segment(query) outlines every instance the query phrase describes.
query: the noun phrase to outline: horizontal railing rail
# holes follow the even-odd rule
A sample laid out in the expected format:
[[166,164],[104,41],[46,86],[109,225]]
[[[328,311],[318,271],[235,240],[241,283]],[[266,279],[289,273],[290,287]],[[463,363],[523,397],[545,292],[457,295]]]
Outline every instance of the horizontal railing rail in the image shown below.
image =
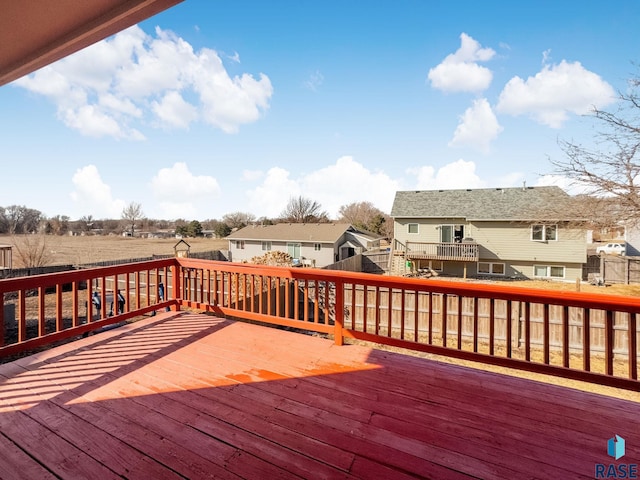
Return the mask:
[[[189,308],[224,316],[333,335],[338,346],[346,337],[452,357],[636,390],[640,388],[638,377],[638,353],[640,298],[515,287],[505,284],[484,284],[443,280],[408,278],[308,268],[288,268],[183,258],[174,258],[116,266],[0,281],[0,291],[4,313],[0,312],[0,357],[72,337],[163,308]],[[125,299],[121,309],[117,304],[118,289]],[[99,297],[99,308],[93,306],[94,293]]]
[[406,247],[406,254],[407,258],[424,259],[449,260],[458,261],[478,261],[479,257],[479,248],[477,243],[439,243],[417,242],[407,242]]

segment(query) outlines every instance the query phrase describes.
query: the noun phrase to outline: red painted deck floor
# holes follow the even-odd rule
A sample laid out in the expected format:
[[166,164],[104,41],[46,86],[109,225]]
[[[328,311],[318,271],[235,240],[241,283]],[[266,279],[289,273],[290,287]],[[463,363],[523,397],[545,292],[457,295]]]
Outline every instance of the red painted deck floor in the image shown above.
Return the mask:
[[[561,479],[594,478],[596,464],[640,464],[640,402],[626,401],[532,381],[358,346],[335,347],[330,340],[202,315],[168,313],[66,345],[0,367],[0,477],[4,479],[80,478],[85,479],[243,478],[258,479],[289,478],[354,478],[377,479],[412,478],[538,478]],[[617,461],[607,455],[607,440],[617,434],[626,439],[626,455]]]

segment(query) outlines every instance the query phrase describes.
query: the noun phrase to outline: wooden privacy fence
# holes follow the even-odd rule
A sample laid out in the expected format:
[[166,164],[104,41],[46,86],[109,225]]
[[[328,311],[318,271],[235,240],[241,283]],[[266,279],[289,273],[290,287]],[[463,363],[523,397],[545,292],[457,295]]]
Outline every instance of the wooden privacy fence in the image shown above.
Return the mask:
[[605,255],[600,258],[600,277],[604,279],[605,283],[637,284],[640,283],[640,257],[635,257],[608,255]]
[[[381,332],[394,338],[403,338],[402,332],[412,329],[417,335],[418,340],[443,341],[443,315],[447,314],[446,337],[454,337],[458,334],[457,313],[461,314],[461,340],[487,345],[491,339],[505,346],[509,342],[513,348],[520,348],[526,343],[525,332],[526,309],[529,308],[529,344],[533,347],[544,347],[546,334],[551,350],[562,351],[564,344],[563,316],[568,315],[568,347],[572,353],[582,353],[584,346],[585,309],[561,306],[482,298],[473,298],[417,291],[406,292],[386,289],[366,289],[363,285],[354,287],[350,285],[345,287],[346,306],[345,321],[352,329],[365,332]],[[590,310],[590,352],[604,352],[606,347],[606,312],[602,310]],[[615,312],[613,320],[613,350],[615,354],[628,355],[630,313]],[[381,295],[376,308],[376,295]],[[548,326],[544,323],[547,314]],[[417,326],[413,328],[417,318]]]

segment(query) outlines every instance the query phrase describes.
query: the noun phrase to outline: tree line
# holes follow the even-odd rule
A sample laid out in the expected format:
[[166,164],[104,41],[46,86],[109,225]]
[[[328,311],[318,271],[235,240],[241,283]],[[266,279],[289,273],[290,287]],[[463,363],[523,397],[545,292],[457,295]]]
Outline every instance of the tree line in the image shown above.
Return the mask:
[[393,234],[393,219],[369,202],[356,202],[340,207],[338,218],[332,219],[317,201],[301,196],[291,198],[279,216],[274,218],[257,217],[251,213],[238,211],[223,215],[221,219],[208,219],[203,221],[182,219],[170,220],[149,219],[144,214],[141,203],[130,202],[123,210],[120,219],[97,219],[90,215],[84,216],[77,220],[71,220],[69,216],[59,215],[47,217],[39,210],[17,205],[0,208],[0,234],[13,235],[40,233],[51,235],[66,235],[70,232],[87,235],[93,234],[102,235],[127,233],[132,236],[141,231],[152,233],[171,230],[176,234],[186,237],[202,236],[205,231],[212,232],[216,237],[223,238],[236,230],[252,224],[269,225],[280,223],[326,223],[335,222],[348,223],[359,229],[390,238]]

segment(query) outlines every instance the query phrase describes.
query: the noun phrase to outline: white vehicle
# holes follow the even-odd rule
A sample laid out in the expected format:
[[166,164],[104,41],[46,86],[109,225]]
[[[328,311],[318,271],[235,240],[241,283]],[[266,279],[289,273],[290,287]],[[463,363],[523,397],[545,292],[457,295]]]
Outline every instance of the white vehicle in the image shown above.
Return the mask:
[[624,255],[626,251],[626,247],[625,244],[619,243],[608,243],[608,244],[600,246],[596,248],[596,253],[599,255],[604,253],[605,254]]

